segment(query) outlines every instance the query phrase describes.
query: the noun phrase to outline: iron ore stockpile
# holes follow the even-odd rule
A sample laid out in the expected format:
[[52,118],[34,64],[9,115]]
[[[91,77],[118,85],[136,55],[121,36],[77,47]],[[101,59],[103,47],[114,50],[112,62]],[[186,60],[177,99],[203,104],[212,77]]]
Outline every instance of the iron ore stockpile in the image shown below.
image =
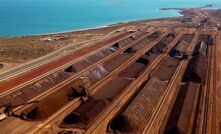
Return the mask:
[[212,123],[216,122],[216,118],[213,113],[214,109],[213,102],[211,96],[216,93],[216,57],[217,35],[216,29],[208,30],[204,23],[198,28],[166,28],[162,29],[158,28],[146,28],[130,31],[125,30],[119,31],[89,45],[81,48],[75,51],[71,51],[45,64],[28,71],[12,77],[0,83],[0,100],[1,104],[0,123],[0,134],[41,133],[57,133],[61,134],[78,133],[95,133],[99,134],[108,133],[137,133],[150,134],[159,133],[172,134],[209,133],[214,131]]

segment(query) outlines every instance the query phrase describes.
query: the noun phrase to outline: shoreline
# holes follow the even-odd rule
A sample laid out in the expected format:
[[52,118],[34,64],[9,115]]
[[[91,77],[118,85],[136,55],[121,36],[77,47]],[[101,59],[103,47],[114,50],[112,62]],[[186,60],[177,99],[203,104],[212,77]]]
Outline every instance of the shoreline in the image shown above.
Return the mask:
[[[186,9],[192,9],[190,8],[158,8],[158,10],[166,11],[171,10],[171,11],[175,11],[179,14],[176,16],[167,17],[155,18],[149,18],[143,19],[131,20],[115,22],[111,22],[111,23],[98,26],[94,26],[86,28],[72,29],[74,30],[67,30],[55,32],[42,33],[36,34],[23,35],[1,36],[0,34],[0,38],[10,38],[23,37],[40,36],[48,36],[58,34],[62,34],[76,32],[84,32],[84,31],[100,29],[110,27],[110,26],[123,24],[136,22],[143,21],[147,21],[151,20],[150,21],[166,19],[181,17],[183,17],[182,11]],[[211,8],[215,6],[215,4],[206,4],[208,5],[197,7],[192,7],[195,8],[202,9],[207,8]]]
[[[89,28],[85,28],[81,29],[71,30],[41,34],[21,36],[7,37],[0,37],[0,43],[1,47],[0,52],[0,62],[15,63],[25,63],[37,58],[38,58],[55,51],[62,47],[67,46],[71,44],[77,44],[94,39],[98,39],[108,34],[124,30],[130,30],[144,28],[150,30],[153,28],[162,28],[168,27],[173,28],[192,28],[196,26],[200,18],[194,15],[191,9],[187,8],[183,8],[176,11],[179,15],[169,17],[157,18],[148,19],[132,20],[121,22],[115,22],[105,25]],[[211,10],[212,12],[216,10]]]
[[152,20],[152,21],[156,19],[156,20],[165,19],[175,18],[185,16],[182,13],[183,10],[195,8],[198,9],[208,9],[213,10],[215,8],[216,4],[212,3],[214,4],[207,4],[203,6],[193,7],[187,8],[189,7],[179,8],[158,8],[158,10],[167,11],[174,11],[178,14],[175,16],[171,15],[170,17],[151,18],[138,19],[132,20],[128,20],[116,22],[111,22],[106,24],[88,27],[83,28],[79,28],[67,30],[54,32],[48,32],[36,34],[19,35],[0,35],[0,38],[11,38],[22,37],[39,36],[47,36],[57,34],[62,34],[74,32],[78,32],[90,30],[94,30],[102,28],[109,27],[113,25],[123,24],[128,23],[140,21],[145,21]]
[[[75,32],[82,32],[90,30],[95,30],[109,27],[119,25],[130,23],[138,22],[143,21],[151,21],[167,19],[183,17],[184,15],[179,11],[173,10],[175,11],[176,11],[178,15],[176,16],[167,17],[155,18],[149,18],[143,19],[131,20],[115,22],[111,22],[111,23],[98,26],[91,27],[87,28],[83,28],[72,30],[68,30],[57,32],[42,33],[38,34],[21,35],[9,36],[1,36],[0,34],[0,38],[19,38],[26,37],[43,36],[48,36],[58,34],[63,34]],[[160,7],[158,10],[162,10]],[[174,9],[170,9],[172,10]]]
[[[215,4],[206,4],[208,5],[197,7],[193,7],[196,9],[203,9],[215,7]],[[191,9],[193,8],[160,8],[160,10],[180,10]]]

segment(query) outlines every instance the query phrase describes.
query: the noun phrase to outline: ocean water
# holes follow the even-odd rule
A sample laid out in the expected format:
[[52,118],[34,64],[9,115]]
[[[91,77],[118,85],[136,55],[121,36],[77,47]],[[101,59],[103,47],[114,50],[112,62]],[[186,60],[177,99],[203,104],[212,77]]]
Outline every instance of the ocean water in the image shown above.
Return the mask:
[[96,27],[110,24],[114,23],[123,22],[134,20],[146,19],[161,18],[179,16],[181,15],[176,11],[162,11],[158,8],[189,7],[196,7],[203,6],[207,4],[216,4],[215,8],[221,8],[221,0],[0,0],[0,36],[16,36],[27,35],[44,34],[49,33],[83,29]]

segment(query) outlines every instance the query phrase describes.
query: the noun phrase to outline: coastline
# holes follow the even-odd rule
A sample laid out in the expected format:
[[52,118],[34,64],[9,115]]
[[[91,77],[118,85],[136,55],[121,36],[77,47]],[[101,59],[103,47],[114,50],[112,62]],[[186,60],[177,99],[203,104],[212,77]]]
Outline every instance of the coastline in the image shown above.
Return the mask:
[[[215,6],[215,4],[206,4],[208,5],[198,7],[194,7],[194,9],[202,9],[211,8]],[[160,10],[179,10],[190,9],[192,8],[160,8]]]
[[[108,27],[115,25],[119,25],[124,24],[137,22],[142,21],[153,21],[158,20],[169,19],[174,18],[181,17],[184,15],[178,11],[175,10],[173,11],[176,11],[177,15],[175,16],[167,17],[153,18],[137,19],[133,20],[117,21],[109,23],[102,25],[94,26],[86,28],[82,28],[70,30],[67,30],[55,32],[41,33],[37,34],[21,35],[17,35],[5,36],[1,36],[0,34],[0,38],[11,38],[22,37],[39,36],[48,36],[56,34],[62,34],[75,32],[79,32],[91,30],[95,30]],[[158,10],[162,10],[160,7]]]
[[[108,24],[101,25],[82,28],[79,28],[61,31],[55,32],[42,33],[36,34],[19,35],[16,35],[2,36],[0,34],[0,38],[9,38],[22,37],[39,36],[48,36],[56,34],[62,34],[75,32],[79,32],[91,30],[94,30],[102,28],[109,27],[115,25],[130,23],[141,21],[146,21],[150,20],[150,21],[166,19],[175,18],[184,16],[185,15],[181,12],[186,9],[192,9],[190,8],[158,8],[158,10],[166,11],[170,10],[171,11],[176,11],[177,15],[177,16],[166,17],[154,18],[149,18],[141,19],[131,20],[119,21],[111,22]],[[208,5],[198,7],[194,7],[194,8],[203,9],[209,9],[215,6],[215,4],[206,4]]]
[[[29,35],[13,36],[8,36],[8,38],[19,37],[23,37],[38,36],[48,36],[58,34],[63,34],[77,32],[83,32],[91,30],[97,30],[99,29],[111,27],[111,26],[122,25],[129,23],[134,23],[142,21],[155,21],[171,19],[182,17],[183,15],[181,14],[180,16],[172,17],[163,18],[153,19],[148,19],[134,20],[130,21],[114,22],[112,23],[99,26],[97,26],[89,28],[84,28],[73,30],[69,30],[57,32],[46,33],[38,34]],[[4,38],[5,37],[1,37],[0,35],[0,38]]]
[[[0,53],[0,63],[13,63],[11,64],[17,63],[22,64],[33,60],[40,57],[44,56],[61,48],[65,46],[76,44],[76,45],[82,42],[88,41],[101,38],[106,35],[110,34],[123,29],[133,28],[137,29],[146,27],[147,29],[156,28],[161,28],[168,27],[175,28],[180,27],[184,28],[191,27],[195,27],[195,24],[186,22],[190,18],[194,18],[194,16],[189,8],[176,8],[180,11],[176,11],[180,15],[175,17],[156,18],[148,19],[132,20],[121,22],[115,22],[108,24],[100,26],[90,28],[86,28],[74,30],[70,30],[58,32],[47,33],[43,34],[29,35],[22,36],[6,37],[0,37],[0,46],[1,44]],[[166,9],[169,10],[175,10],[173,9]]]

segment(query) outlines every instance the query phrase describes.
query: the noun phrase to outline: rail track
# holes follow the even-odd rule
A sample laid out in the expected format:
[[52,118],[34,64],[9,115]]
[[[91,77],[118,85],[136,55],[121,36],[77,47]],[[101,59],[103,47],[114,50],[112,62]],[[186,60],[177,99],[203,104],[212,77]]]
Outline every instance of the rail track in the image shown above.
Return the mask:
[[[162,131],[160,127],[163,127],[160,125],[163,125],[163,119],[166,117],[167,111],[168,110],[170,105],[167,104],[174,104],[170,102],[172,102],[174,97],[177,93],[176,89],[180,83],[183,75],[184,73],[184,71],[187,66],[189,61],[188,60],[184,60],[183,62],[182,60],[176,72],[173,76],[173,77],[169,83],[166,89],[166,91],[162,100],[160,103],[158,103],[157,107],[153,113],[154,113],[150,118],[151,122],[148,122],[144,129],[142,133],[158,133],[160,129],[161,132]],[[196,42],[198,38],[199,33],[197,33],[194,38],[190,44],[187,49],[187,51],[194,51],[190,49],[192,48],[192,46],[196,45]]]
[[217,83],[217,78],[216,59],[216,43],[215,43],[211,46],[210,47],[209,52],[208,63],[207,78],[203,94],[205,96],[202,96],[202,113],[200,117],[199,128],[199,132],[202,132],[203,134],[210,133],[219,133],[219,129],[215,126],[212,124],[216,124],[217,116],[215,111],[217,111],[216,106],[216,96],[215,98],[217,92],[220,92],[217,90],[216,81]]
[[[129,60],[128,58],[128,62],[125,63],[116,68],[109,74],[103,79],[102,80],[97,82],[94,87],[93,85],[90,89],[92,89],[92,95],[99,91],[98,89],[101,88],[99,84],[96,84],[98,83],[102,84],[108,81],[111,81],[109,80],[114,78],[113,77],[124,69],[128,67],[131,63],[135,62],[139,57],[143,55],[157,43],[165,37],[168,33],[169,32],[165,32],[164,34],[160,36],[157,40],[151,43],[147,46],[145,47],[139,52],[135,54]],[[69,110],[70,112],[74,109],[75,109],[81,104],[80,99],[76,99],[78,100],[74,100],[58,111],[52,116],[47,120],[43,123],[39,125],[43,128],[49,125],[49,124],[53,125],[52,124],[60,119],[64,113],[65,111],[66,115],[65,113],[66,116]],[[36,129],[29,131],[32,133],[40,132],[45,129],[43,129],[35,128]]]
[[[43,97],[43,96],[47,96],[47,93],[50,93],[50,91],[52,91],[52,90],[49,90],[47,93],[43,93],[43,94],[41,94],[40,96],[37,97],[32,99],[32,100],[40,99],[41,97]],[[16,109],[15,111],[19,111],[22,108],[20,107]],[[128,46],[132,46],[135,45],[136,43],[129,44]],[[121,49],[121,51],[118,52],[121,52],[127,48],[125,46],[124,49]],[[109,56],[109,58],[112,58]],[[147,35],[145,37],[147,37]],[[138,43],[139,41],[137,42]],[[105,58],[108,59],[108,58]],[[68,79],[71,80],[71,79]],[[165,34],[166,35],[166,34]],[[72,77],[73,78],[73,77]],[[67,81],[66,81],[67,82]],[[65,82],[64,82],[65,83]],[[67,83],[66,83],[67,84]],[[53,91],[54,92],[54,91]],[[31,101],[31,100],[30,101]]]
[[218,26],[220,26],[220,23],[216,20],[210,16],[206,15],[204,15],[206,14],[199,11],[201,10],[196,9],[192,9],[194,13],[198,15],[199,16],[204,19],[204,18],[208,18],[214,23]]
[[[29,81],[23,83],[17,86],[12,88],[8,87],[7,88],[3,87],[1,88],[5,88],[3,89],[7,91],[0,94],[0,98],[4,98],[3,97],[15,92],[22,89],[23,88],[31,84],[32,83],[36,82],[36,81],[48,76],[49,75],[58,70],[56,69],[54,70],[52,70],[46,73],[41,76],[39,76],[36,78],[32,79]],[[97,50],[88,54],[84,55],[80,58],[78,59],[73,59],[71,62],[61,66],[61,67],[58,68],[63,68],[64,70],[64,68],[73,64],[81,60],[82,60],[82,58],[85,58],[90,56],[97,52],[101,51],[101,50],[109,47],[115,43],[119,42],[120,41],[133,35],[135,34],[133,33],[134,34],[130,34],[117,40],[113,42],[109,42],[106,46],[104,46]],[[4,83],[5,87],[6,86],[11,83],[10,82],[10,80],[8,83]],[[109,55],[109,57],[110,59],[111,55]],[[108,58],[108,57],[106,58],[107,60]],[[105,60],[104,58],[103,60]],[[21,79],[20,77],[19,79]]]
[[[163,54],[158,57],[157,58],[153,64],[147,69],[146,70],[141,76],[134,81],[134,84],[132,84],[125,89],[124,93],[114,102],[113,101],[113,106],[109,106],[112,108],[108,109],[102,113],[94,124],[87,130],[86,129],[86,133],[107,132],[106,131],[106,129],[108,124],[116,114],[120,111],[122,107],[124,107],[128,100],[135,94],[138,89],[138,87],[142,85],[142,83],[148,79],[149,77],[149,75],[159,64],[167,55],[168,54]],[[182,32],[169,46],[167,52],[169,52],[173,47],[182,35]]]
[[[107,56],[91,65],[87,67],[72,75],[72,76],[58,84],[51,88],[47,90],[48,91],[43,93],[39,96],[46,96],[52,92],[56,92],[56,91],[69,83],[70,83],[75,79],[78,77],[80,77],[83,73],[94,69],[99,65],[107,61],[116,56],[120,53],[121,53],[126,50],[126,49],[135,45],[140,42],[145,38],[149,36],[153,33],[155,32],[150,32],[152,33],[146,34],[142,37],[141,37],[137,40],[136,40],[125,46],[124,46],[115,52]],[[38,99],[42,98],[38,96],[36,97],[31,99],[30,101],[35,100],[38,98]]]
[[[203,94],[201,98],[201,102],[202,112],[198,120],[198,130],[197,132],[205,134],[208,133],[220,133],[220,127],[219,129],[220,121],[220,115],[219,117],[220,109],[220,105],[218,104],[219,96],[219,88],[217,85],[218,80],[217,62],[217,42],[214,42],[212,46],[211,45],[209,49],[208,66],[206,84],[205,83]],[[220,27],[220,22],[219,22],[212,16],[199,10],[194,10],[194,12],[203,18],[208,18],[215,24],[219,27]],[[219,31],[215,31],[214,30],[212,34],[214,39],[218,40],[220,34]],[[216,33],[218,32],[218,36]]]
[[[217,124],[217,101],[214,97],[218,91],[217,86],[216,45],[208,45],[208,57],[207,51],[204,47],[206,42],[199,41],[200,34],[200,30],[193,30],[191,29],[178,33],[174,30],[156,31],[147,32],[142,30],[134,33],[124,33],[114,39],[104,41],[104,44],[99,44],[94,48],[89,48],[80,53],[78,58],[68,59],[69,61],[58,65],[50,71],[37,77],[31,78],[26,82],[22,82],[17,86],[10,88],[11,90],[1,94],[0,100],[3,98],[20,90],[31,83],[41,79],[43,75],[47,76],[57,71],[57,67],[62,71],[71,75],[41,92],[37,93],[31,98],[22,101],[26,102],[39,101],[39,102],[18,107],[14,110],[16,117],[10,117],[0,123],[0,127],[4,128],[0,133],[79,133],[119,133],[123,132],[134,133],[164,133],[169,119],[176,101],[180,98],[177,97],[180,92],[180,87],[188,83],[184,79],[189,79],[185,76],[193,59],[199,62],[196,51],[196,46],[200,44],[199,50],[202,56],[207,57],[208,63],[207,75],[205,79],[205,85],[203,80],[194,77],[196,81],[200,80],[200,83],[195,83],[196,96],[190,104],[194,104],[190,119],[189,132],[212,133],[218,133],[218,129],[211,124]],[[94,101],[82,101],[82,98],[76,97],[71,99],[67,97],[72,91],[72,87],[79,87],[78,80],[82,77],[88,77],[90,81],[89,93],[94,97]],[[199,103],[200,107],[199,115],[195,114]],[[98,52],[104,55],[97,57]],[[94,62],[84,62],[89,59]],[[22,126],[16,127],[17,124],[23,124]],[[200,103],[196,100],[200,96]],[[145,108],[144,104],[150,107]],[[197,125],[194,124],[197,118]],[[125,121],[116,125],[120,121]],[[17,100],[10,99],[16,102]]]
[[[161,56],[161,58],[162,58],[162,57]],[[158,60],[158,62],[159,62],[159,61]],[[106,112],[105,111],[105,113],[106,113]]]
[[57,70],[59,70],[55,68],[65,68],[65,67],[70,65],[73,64],[73,59],[75,59],[75,63],[77,61],[76,59],[80,60],[86,56],[93,54],[94,53],[89,53],[87,52],[92,52],[96,53],[98,51],[102,49],[104,49],[110,46],[114,43],[118,42],[123,39],[132,36],[133,34],[126,32],[114,36],[104,41],[99,44],[87,47],[88,48],[83,48],[83,49],[77,52],[72,53],[61,58],[46,64],[38,68],[25,73],[14,77],[15,78],[10,78],[10,80],[5,80],[0,83],[1,95],[3,94],[3,91],[5,95],[7,91],[8,92],[13,91],[15,90],[25,86],[25,85],[30,84],[30,80],[32,82],[42,78],[43,77],[48,75]]
[[[167,34],[165,33],[163,37]],[[154,41],[153,45],[155,43]],[[162,38],[162,37],[161,36],[161,38]],[[118,69],[119,69],[119,68],[118,67]],[[116,70],[116,69],[115,68],[115,70]]]

